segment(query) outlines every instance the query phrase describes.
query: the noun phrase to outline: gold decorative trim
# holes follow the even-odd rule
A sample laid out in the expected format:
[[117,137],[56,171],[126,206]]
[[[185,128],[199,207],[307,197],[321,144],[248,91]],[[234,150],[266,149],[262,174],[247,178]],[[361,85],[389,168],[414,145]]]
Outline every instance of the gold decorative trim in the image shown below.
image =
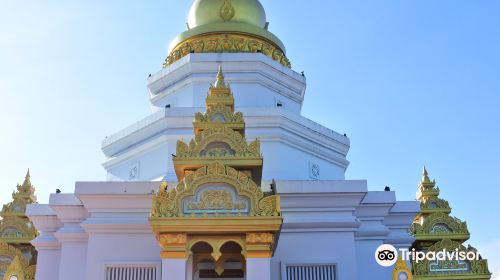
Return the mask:
[[188,257],[188,256],[187,252],[183,251],[179,252],[173,251],[163,251],[160,253],[160,257],[163,259],[187,259]]
[[166,59],[163,66],[165,67],[177,61],[183,57],[191,53],[261,53],[289,68],[291,68],[291,64],[289,60],[280,48],[270,41],[264,38],[244,33],[208,33],[192,37],[180,43],[172,50]]

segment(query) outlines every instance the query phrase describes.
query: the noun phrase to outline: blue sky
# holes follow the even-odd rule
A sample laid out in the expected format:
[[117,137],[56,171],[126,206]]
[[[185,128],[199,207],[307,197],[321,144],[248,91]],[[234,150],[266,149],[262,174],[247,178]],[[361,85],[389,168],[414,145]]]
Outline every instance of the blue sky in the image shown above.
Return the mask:
[[[500,1],[463,1],[453,0],[387,1],[261,0],[267,11],[270,30],[284,42],[295,72],[305,71],[308,83],[303,115],[341,133],[347,133],[351,140],[349,179],[367,179],[371,190],[382,190],[385,185],[391,186],[401,200],[413,200],[423,164],[427,165],[431,177],[436,179],[444,197],[450,201],[454,215],[468,222],[473,245],[477,245],[490,260],[492,270],[500,272],[500,227],[496,216],[500,194],[500,30]],[[160,70],[170,40],[184,29],[190,1],[167,0],[159,1],[29,1],[3,0],[0,13],[0,120],[2,124],[0,146],[0,204],[8,203],[12,191],[30,166],[40,202],[47,202],[49,193],[58,188],[71,192],[75,181],[105,179],[99,142],[106,136],[148,115],[150,111],[147,100],[146,76]]]

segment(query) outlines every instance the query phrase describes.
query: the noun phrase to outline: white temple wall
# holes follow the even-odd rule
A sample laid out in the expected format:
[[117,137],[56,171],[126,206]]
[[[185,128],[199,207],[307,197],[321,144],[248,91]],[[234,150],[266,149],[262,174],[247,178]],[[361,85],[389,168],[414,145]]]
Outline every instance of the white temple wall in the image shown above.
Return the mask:
[[246,280],[268,280],[275,279],[271,277],[271,260],[268,258],[247,258],[246,269]]
[[290,232],[282,232],[279,238],[279,243],[272,261],[271,279],[286,279],[284,273],[285,269],[287,265],[320,265],[322,264],[335,265],[337,279],[356,279],[356,260],[354,238],[353,232],[300,232],[296,233]]
[[172,165],[171,154],[175,153],[175,141],[170,141],[165,139],[160,143],[149,148],[142,147],[138,147],[138,153],[121,164],[108,169],[108,180],[113,181],[136,181],[157,180],[165,176],[167,168],[171,174],[168,177],[172,177],[173,173]]
[[[331,162],[313,155],[289,144],[281,142],[281,140],[271,140],[263,139],[261,143],[261,152],[264,158],[263,180],[281,179],[294,180],[341,180],[345,178],[344,173],[344,168]],[[166,175],[168,181],[177,181],[173,166],[172,154],[175,154],[176,140],[169,140],[164,138],[161,143],[157,146],[143,152],[138,152],[139,155],[128,159],[122,164],[108,169],[108,180],[115,181],[129,180],[134,181],[159,180]],[[319,166],[319,177],[314,177],[312,173],[313,164]],[[138,173],[135,178],[131,177],[131,173],[135,167]],[[185,140],[190,139],[187,134]],[[283,164],[285,162],[294,164]],[[154,139],[150,141],[159,141]]]
[[[263,180],[270,180],[274,179],[279,180],[313,180],[317,179],[322,180],[341,180],[345,178],[344,173],[344,169],[327,161],[300,150],[300,149],[293,147],[278,140],[262,140],[261,151],[264,157]],[[312,173],[312,164],[319,166],[319,177],[314,177]]]
[[305,89],[305,77],[285,67],[262,54],[252,53],[213,54],[197,53],[185,56],[175,63],[148,78],[148,86],[150,93],[150,100],[153,111],[163,109],[168,103],[172,107],[204,107],[209,84],[214,81],[215,74],[219,66],[222,66],[226,79],[230,84],[235,96],[237,107],[276,107],[276,101],[282,101],[283,107],[300,115]]
[[[278,107],[278,103],[285,109],[295,113],[299,113],[301,109],[301,104],[285,96],[279,94],[265,86],[245,83],[232,83],[231,86],[235,99],[236,109],[247,107]],[[189,84],[178,90],[174,93],[168,95],[163,98],[156,101],[152,108],[153,112],[156,112],[164,108],[169,104],[171,109],[175,107],[180,108],[186,107],[193,108],[205,108],[205,100],[208,90],[209,82],[202,82],[204,83]]]
[[375,255],[376,249],[384,243],[380,240],[356,240],[356,262],[358,274],[358,279],[391,279],[392,275],[392,271],[393,267],[386,268],[381,266],[375,261]]
[[85,277],[85,269],[87,248],[87,244],[83,242],[66,242],[62,244],[61,250],[59,272],[59,279],[63,279],[82,280],[89,279]]
[[86,260],[86,280],[104,280],[106,266],[132,266],[140,264],[155,264],[159,265],[161,263],[160,254],[160,248],[157,241],[152,233],[125,233],[127,234],[111,233],[107,234],[101,233],[94,233],[89,236],[87,257]]
[[38,250],[37,263],[37,269],[35,277],[35,280],[48,280],[59,279],[59,271],[61,252],[60,250]]
[[48,204],[31,204],[27,206],[27,215],[31,216],[31,220],[39,231],[39,235],[33,240],[31,242],[38,252],[37,261],[37,269],[35,277],[35,280],[51,280],[58,279],[61,253],[61,245],[57,238],[54,235],[62,225],[54,211]]

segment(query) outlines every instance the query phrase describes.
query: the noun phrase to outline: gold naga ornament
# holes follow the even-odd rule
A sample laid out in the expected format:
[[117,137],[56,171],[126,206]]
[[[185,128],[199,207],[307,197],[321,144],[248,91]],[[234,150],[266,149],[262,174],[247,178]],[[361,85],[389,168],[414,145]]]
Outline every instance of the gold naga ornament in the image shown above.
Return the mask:
[[22,280],[31,280],[35,278],[36,260],[37,252],[30,243],[38,234],[33,224],[25,214],[27,205],[32,203],[36,203],[35,189],[31,183],[29,169],[22,185],[17,185],[17,189],[12,195],[13,201],[3,206],[0,215],[3,218],[0,221],[0,279],[4,279],[9,280],[13,279]]
[[[174,188],[169,189],[166,183],[162,183],[152,202],[152,208],[149,221],[162,249],[161,258],[186,258],[193,256],[195,268],[197,261],[211,259],[215,265],[215,273],[221,275],[224,271],[224,263],[228,260],[239,260],[243,265],[247,257],[268,258],[272,256],[282,221],[279,205],[279,196],[273,193],[264,193],[257,183],[261,181],[263,160],[260,151],[260,142],[256,140],[248,144],[244,137],[245,125],[242,114],[234,111],[234,98],[220,67],[215,84],[211,85],[206,100],[206,113],[197,113],[193,123],[194,137],[188,144],[178,140],[176,154],[173,158],[175,171],[179,182]],[[193,252],[194,248],[201,242],[212,248],[211,254]],[[238,251],[230,252],[222,250],[230,242],[242,248]]]

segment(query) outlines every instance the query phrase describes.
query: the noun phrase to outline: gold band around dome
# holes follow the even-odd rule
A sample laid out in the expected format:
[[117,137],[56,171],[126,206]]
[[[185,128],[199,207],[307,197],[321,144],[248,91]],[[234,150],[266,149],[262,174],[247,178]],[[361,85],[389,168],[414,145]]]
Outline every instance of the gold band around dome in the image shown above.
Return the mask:
[[263,38],[245,34],[238,34],[230,33],[224,34],[218,33],[216,34],[205,34],[189,38],[176,46],[167,57],[163,66],[165,67],[171,64],[185,56],[191,53],[261,53],[289,68],[291,68],[291,63],[280,48],[273,43]]

